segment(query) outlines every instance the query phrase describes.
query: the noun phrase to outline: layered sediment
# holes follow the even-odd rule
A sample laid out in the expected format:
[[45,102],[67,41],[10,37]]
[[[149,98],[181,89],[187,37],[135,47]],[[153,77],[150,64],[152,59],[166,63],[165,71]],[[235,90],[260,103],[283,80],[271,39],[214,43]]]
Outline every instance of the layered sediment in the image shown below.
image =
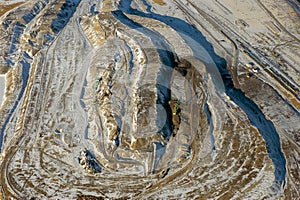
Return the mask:
[[299,102],[299,35],[296,23],[292,24],[285,19],[299,20],[296,1],[281,2],[282,6],[274,10],[279,2],[253,0],[235,5],[234,1],[161,0],[149,1],[106,0],[102,1],[84,0],[70,1],[39,0],[27,2],[17,1],[0,1],[0,73],[6,73],[5,100],[0,110],[0,196],[4,199],[63,199],[268,199],[299,199]]

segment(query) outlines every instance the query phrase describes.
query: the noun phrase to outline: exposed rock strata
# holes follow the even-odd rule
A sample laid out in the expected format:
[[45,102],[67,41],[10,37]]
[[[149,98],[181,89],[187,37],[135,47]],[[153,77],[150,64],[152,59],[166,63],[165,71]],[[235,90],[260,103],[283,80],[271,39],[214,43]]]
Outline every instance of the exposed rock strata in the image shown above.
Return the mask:
[[145,1],[111,0],[98,1],[88,0],[74,1],[38,0],[26,2],[18,1],[0,1],[0,73],[7,73],[6,99],[0,110],[0,196],[5,199],[63,199],[253,199],[299,199],[299,101],[299,41],[298,24],[293,22],[299,21],[297,1],[255,1],[239,2],[238,7],[234,1],[162,0]]

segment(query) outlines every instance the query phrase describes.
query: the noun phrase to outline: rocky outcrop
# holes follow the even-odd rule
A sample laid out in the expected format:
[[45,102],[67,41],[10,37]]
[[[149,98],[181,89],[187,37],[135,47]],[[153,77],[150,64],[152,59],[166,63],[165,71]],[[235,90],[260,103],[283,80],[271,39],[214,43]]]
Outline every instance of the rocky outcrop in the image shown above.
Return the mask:
[[86,149],[85,149],[80,152],[80,156],[78,158],[79,163],[82,167],[83,169],[89,173],[97,173],[101,172],[101,168],[97,162],[97,161],[91,153],[91,152]]

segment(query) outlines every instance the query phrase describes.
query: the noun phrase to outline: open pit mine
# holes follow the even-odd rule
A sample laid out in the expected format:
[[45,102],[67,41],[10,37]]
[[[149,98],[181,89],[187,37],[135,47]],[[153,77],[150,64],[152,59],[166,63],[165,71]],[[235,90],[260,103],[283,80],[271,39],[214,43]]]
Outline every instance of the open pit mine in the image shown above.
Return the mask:
[[0,199],[186,199],[287,199],[300,199],[300,2],[296,0],[130,0],[0,0]]

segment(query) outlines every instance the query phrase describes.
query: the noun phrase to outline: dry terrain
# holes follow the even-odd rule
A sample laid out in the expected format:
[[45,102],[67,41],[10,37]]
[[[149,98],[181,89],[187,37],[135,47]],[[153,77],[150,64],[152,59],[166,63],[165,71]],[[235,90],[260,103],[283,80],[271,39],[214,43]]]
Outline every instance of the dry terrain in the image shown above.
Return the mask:
[[300,199],[300,3],[296,0],[214,0],[6,0],[0,0],[0,199],[226,199]]

